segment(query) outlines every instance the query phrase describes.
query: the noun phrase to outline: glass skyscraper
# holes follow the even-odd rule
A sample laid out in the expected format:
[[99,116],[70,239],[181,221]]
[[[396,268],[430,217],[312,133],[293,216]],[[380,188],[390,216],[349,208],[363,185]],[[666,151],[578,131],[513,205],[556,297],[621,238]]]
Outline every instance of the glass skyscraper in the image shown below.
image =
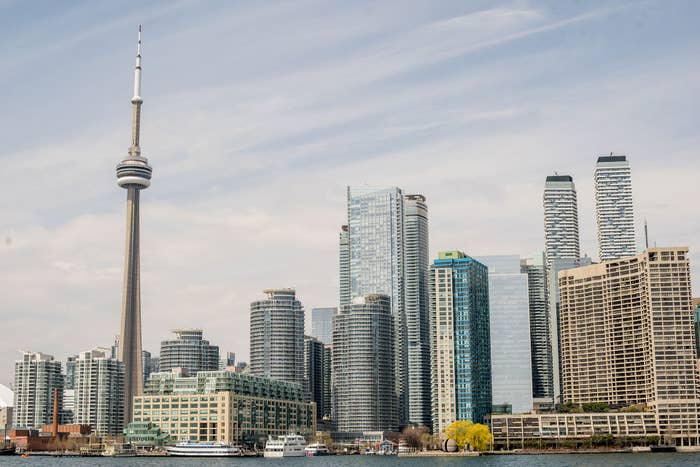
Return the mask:
[[343,269],[349,270],[350,295],[344,298],[352,299],[370,294],[383,294],[390,298],[391,315],[394,322],[393,344],[395,362],[394,381],[396,395],[399,402],[399,426],[405,425],[408,420],[407,374],[408,370],[406,318],[405,309],[405,274],[404,200],[402,191],[398,188],[347,187],[349,265],[341,265],[341,282],[343,277]]
[[529,309],[528,276],[520,271],[520,257],[516,255],[500,255],[496,256],[475,256],[474,259],[487,266],[489,282],[489,307],[492,385],[492,400],[494,405],[509,405],[513,413],[524,413],[532,411],[533,403]]
[[521,271],[527,274],[528,280],[529,309],[530,321],[530,337],[532,376],[533,398],[540,402],[551,403],[553,396],[552,365],[552,351],[548,311],[549,307],[547,292],[547,279],[546,258],[544,252],[537,252],[531,258],[521,259]]
[[430,268],[429,286],[430,290],[431,372],[432,413],[433,433],[440,434],[454,420],[469,420],[481,424],[485,416],[491,412],[492,404],[490,334],[488,270],[485,265],[459,251],[441,252]]
[[337,308],[333,307],[327,308],[313,308],[311,311],[311,322],[312,328],[311,335],[319,340],[324,344],[331,344],[332,336],[332,319],[335,314],[337,314]]

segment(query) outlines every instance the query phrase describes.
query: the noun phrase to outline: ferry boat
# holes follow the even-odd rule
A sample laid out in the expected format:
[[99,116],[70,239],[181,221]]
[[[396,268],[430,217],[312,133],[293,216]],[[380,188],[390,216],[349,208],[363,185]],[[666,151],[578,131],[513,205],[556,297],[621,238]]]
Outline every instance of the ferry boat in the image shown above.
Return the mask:
[[270,438],[265,445],[264,454],[264,458],[300,457],[304,457],[306,454],[305,450],[306,446],[306,441],[304,437],[296,434],[291,434],[286,436],[280,436],[276,439]]
[[330,452],[326,445],[319,443],[312,443],[305,448],[306,457],[325,456],[330,455]]
[[244,455],[240,447],[221,443],[198,443],[189,441],[185,441],[176,444],[175,446],[166,446],[166,451],[170,456],[191,457],[236,457]]

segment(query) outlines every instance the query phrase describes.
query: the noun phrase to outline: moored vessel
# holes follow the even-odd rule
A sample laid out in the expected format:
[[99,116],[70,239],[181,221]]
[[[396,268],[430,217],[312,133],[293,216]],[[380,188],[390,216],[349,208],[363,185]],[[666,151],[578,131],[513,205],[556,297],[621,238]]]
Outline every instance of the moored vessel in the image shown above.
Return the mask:
[[292,434],[284,436],[280,436],[275,439],[271,438],[267,441],[264,451],[264,457],[269,458],[296,457],[301,457],[305,456],[306,441],[304,437],[296,434]]
[[330,455],[330,452],[326,445],[319,443],[312,443],[305,448],[305,453],[307,457],[324,456]]
[[199,443],[188,441],[184,441],[172,446],[166,446],[166,451],[170,456],[191,457],[236,457],[244,455],[240,447],[221,443]]

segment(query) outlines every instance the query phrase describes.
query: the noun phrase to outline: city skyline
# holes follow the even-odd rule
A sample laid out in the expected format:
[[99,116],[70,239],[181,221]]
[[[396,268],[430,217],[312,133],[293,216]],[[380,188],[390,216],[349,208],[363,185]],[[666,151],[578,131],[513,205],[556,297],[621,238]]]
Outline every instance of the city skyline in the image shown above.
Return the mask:
[[[8,72],[0,81],[23,99],[9,99],[3,125],[9,130],[1,153],[9,182],[2,187],[0,267],[3,275],[4,312],[11,326],[37,332],[11,335],[0,344],[0,383],[9,384],[18,348],[52,354],[60,361],[85,349],[109,344],[119,328],[124,234],[123,192],[114,188],[113,164],[124,147],[134,26],[143,20],[148,39],[148,108],[144,109],[145,153],[158,161],[159,186],[144,193],[142,278],[150,290],[143,290],[143,348],[154,352],[172,328],[202,327],[212,342],[247,359],[249,304],[264,287],[295,287],[306,308],[338,306],[338,227],[344,223],[345,185],[401,186],[405,193],[423,193],[430,202],[430,260],[441,250],[463,249],[469,256],[515,253],[524,256],[543,247],[541,193],[543,179],[556,171],[573,175],[578,194],[582,252],[597,259],[593,182],[595,159],[610,152],[627,155],[633,168],[636,245],[641,252],[643,219],[648,219],[651,244],[688,246],[697,296],[700,258],[700,220],[684,214],[697,195],[700,164],[694,153],[699,141],[690,122],[699,120],[695,98],[700,67],[686,60],[700,45],[690,29],[693,12],[668,10],[658,1],[644,5],[590,5],[551,7],[538,3],[496,6],[444,4],[427,13],[420,5],[406,5],[402,16],[385,5],[364,9],[331,4],[323,17],[307,5],[193,7],[186,3],[144,10],[134,3],[124,6],[77,4],[56,18],[58,5],[18,17],[9,3],[0,7]],[[225,61],[213,38],[218,34],[229,44],[247,44],[267,28],[280,34],[239,49]],[[367,69],[365,76],[347,76],[346,67]],[[353,28],[340,27],[349,13]],[[216,15],[218,19],[209,32],[205,26]],[[284,33],[296,39],[279,41]]]

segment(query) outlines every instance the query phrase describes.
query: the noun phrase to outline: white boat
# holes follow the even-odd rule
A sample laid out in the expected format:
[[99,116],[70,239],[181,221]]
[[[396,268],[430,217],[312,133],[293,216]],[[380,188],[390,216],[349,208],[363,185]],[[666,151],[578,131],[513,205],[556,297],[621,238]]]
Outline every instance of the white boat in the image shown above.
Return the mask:
[[305,450],[306,446],[306,441],[304,437],[296,434],[292,434],[284,436],[280,436],[275,439],[272,438],[268,440],[265,446],[264,453],[264,458],[300,457],[304,457],[306,454]]
[[325,456],[330,455],[330,452],[326,445],[319,443],[312,443],[305,448],[306,457]]
[[235,457],[244,455],[240,447],[221,443],[199,443],[188,441],[178,443],[174,446],[166,446],[166,451],[170,456],[191,457]]

